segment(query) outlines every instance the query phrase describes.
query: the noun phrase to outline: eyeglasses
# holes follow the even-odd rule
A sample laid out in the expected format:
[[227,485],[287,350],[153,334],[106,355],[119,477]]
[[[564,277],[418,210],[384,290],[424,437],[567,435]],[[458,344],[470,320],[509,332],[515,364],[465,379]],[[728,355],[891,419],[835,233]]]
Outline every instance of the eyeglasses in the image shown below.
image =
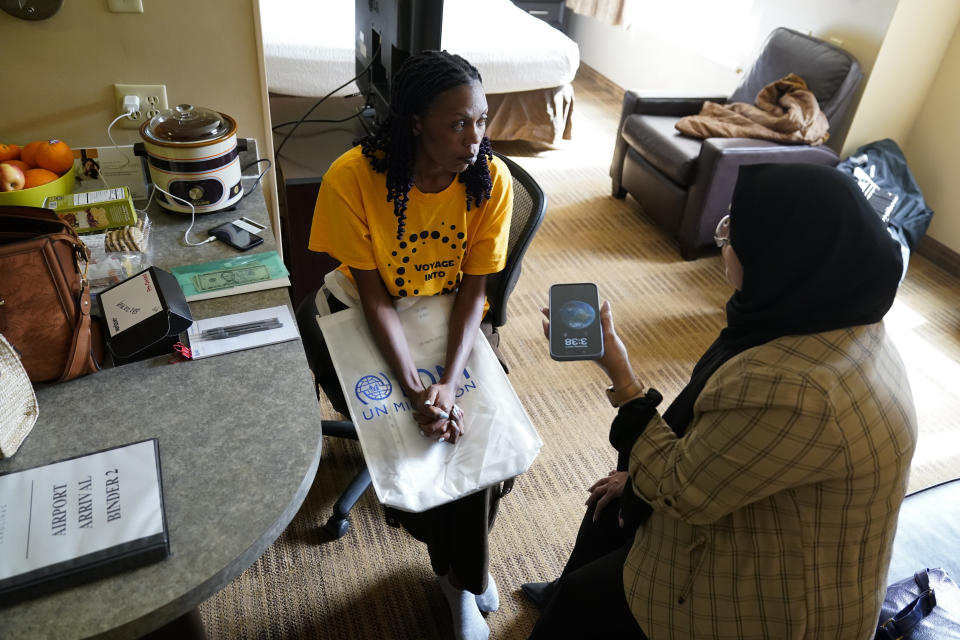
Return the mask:
[[730,244],[730,215],[729,213],[719,220],[714,235],[714,240],[718,248],[722,248],[726,245]]

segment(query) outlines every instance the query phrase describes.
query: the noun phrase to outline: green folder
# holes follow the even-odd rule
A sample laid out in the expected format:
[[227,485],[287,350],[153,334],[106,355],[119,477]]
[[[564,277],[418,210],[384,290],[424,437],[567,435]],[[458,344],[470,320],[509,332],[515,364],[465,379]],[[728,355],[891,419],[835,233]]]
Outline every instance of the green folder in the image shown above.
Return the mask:
[[171,271],[182,288],[187,301],[193,301],[289,285],[289,273],[276,251],[269,251],[260,253],[245,255],[209,262],[175,267]]

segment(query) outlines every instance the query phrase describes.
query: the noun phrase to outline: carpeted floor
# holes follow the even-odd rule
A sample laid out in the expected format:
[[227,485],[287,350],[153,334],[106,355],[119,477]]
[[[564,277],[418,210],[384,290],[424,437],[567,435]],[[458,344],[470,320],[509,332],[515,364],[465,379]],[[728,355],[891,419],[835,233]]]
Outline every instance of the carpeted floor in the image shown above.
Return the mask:
[[[603,395],[605,381],[593,363],[551,361],[540,327],[540,307],[546,304],[548,285],[557,282],[596,281],[603,297],[610,300],[640,378],[661,389],[668,403],[687,380],[692,365],[724,324],[723,306],[733,289],[724,281],[718,256],[685,263],[673,243],[642,215],[635,200],[613,200],[607,174],[622,96],[584,68],[575,83],[577,97],[574,140],[558,149],[542,150],[520,143],[494,145],[526,167],[549,195],[547,216],[525,259],[523,274],[512,297],[501,347],[511,367],[510,379],[545,443],[530,471],[519,478],[514,492],[504,499],[491,539],[491,570],[501,590],[501,609],[487,617],[493,639],[526,638],[538,614],[518,590],[521,582],[553,579],[559,572],[574,541],[588,487],[616,463],[605,437],[613,412]],[[387,526],[371,490],[351,512],[352,528],[344,538],[327,542],[319,528],[361,461],[357,443],[326,439],[314,487],[291,525],[259,561],[200,608],[210,640],[245,638],[316,638],[346,640],[451,638],[450,617],[423,548],[400,530]],[[914,462],[911,489],[918,489],[953,477],[960,454],[960,396],[954,383],[960,376],[960,315],[956,303],[960,281],[917,256],[887,322],[907,362],[921,425],[921,440]],[[335,417],[329,406],[323,406],[324,416]]]

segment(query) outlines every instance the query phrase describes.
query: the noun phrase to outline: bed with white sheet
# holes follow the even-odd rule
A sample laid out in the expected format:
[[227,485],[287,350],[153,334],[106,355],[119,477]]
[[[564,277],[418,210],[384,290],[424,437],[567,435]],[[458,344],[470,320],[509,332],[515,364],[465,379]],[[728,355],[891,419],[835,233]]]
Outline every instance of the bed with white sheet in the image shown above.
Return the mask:
[[[579,65],[579,47],[564,34],[512,4],[509,0],[445,0],[441,42],[444,49],[462,56],[476,66],[482,77],[490,108],[489,136],[497,140],[526,140],[551,143],[570,138],[573,101],[572,81]],[[304,97],[347,96],[358,92],[356,84],[348,81],[355,76],[355,0],[262,0],[260,7],[268,88],[271,93]]]

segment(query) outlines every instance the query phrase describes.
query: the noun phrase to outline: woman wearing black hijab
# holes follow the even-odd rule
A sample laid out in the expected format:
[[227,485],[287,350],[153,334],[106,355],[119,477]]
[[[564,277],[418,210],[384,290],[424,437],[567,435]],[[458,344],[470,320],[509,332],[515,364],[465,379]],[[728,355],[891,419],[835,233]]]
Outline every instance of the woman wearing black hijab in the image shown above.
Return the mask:
[[695,365],[690,381],[661,417],[656,410],[661,394],[637,380],[615,328],[609,303],[602,305],[605,355],[597,362],[611,378],[610,400],[620,410],[611,427],[610,440],[618,452],[618,470],[594,485],[575,548],[560,579],[523,588],[544,609],[531,638],[581,637],[640,638],[777,638],[873,638],[896,526],[916,439],[916,418],[904,366],[880,322],[893,303],[901,272],[900,250],[851,179],[834,169],[824,166],[780,164],[741,167],[729,214],[716,229],[727,275],[736,290],[726,306],[728,325]]

